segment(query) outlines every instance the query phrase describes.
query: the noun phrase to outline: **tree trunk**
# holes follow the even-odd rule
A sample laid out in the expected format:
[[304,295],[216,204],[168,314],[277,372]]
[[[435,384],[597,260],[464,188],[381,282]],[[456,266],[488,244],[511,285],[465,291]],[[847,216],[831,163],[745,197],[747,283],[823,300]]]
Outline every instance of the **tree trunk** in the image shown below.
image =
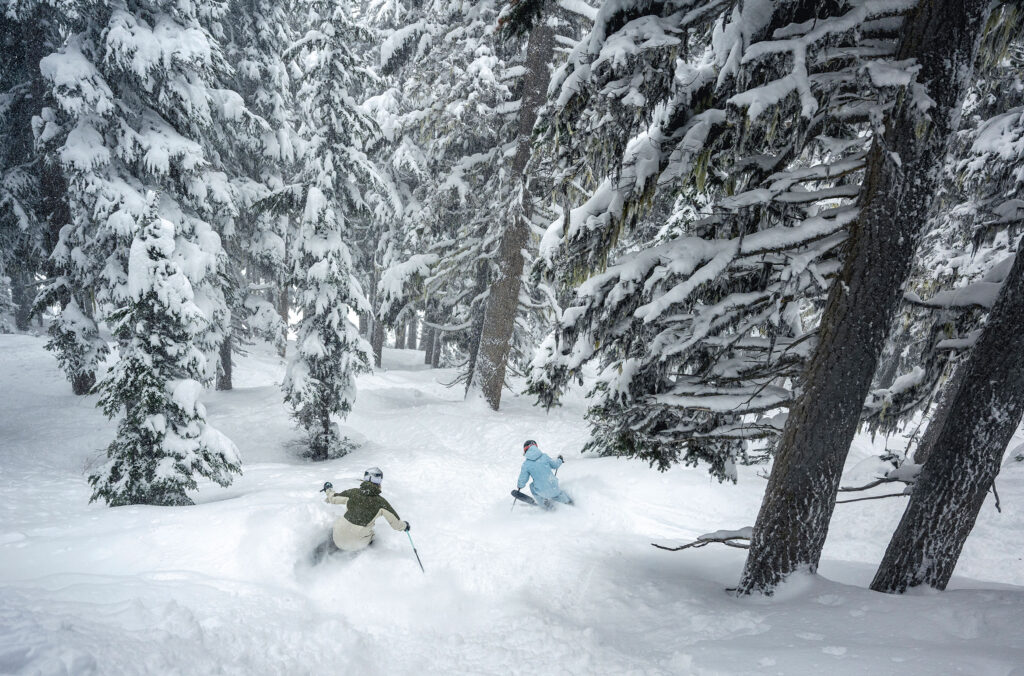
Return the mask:
[[14,319],[17,330],[22,331],[29,331],[31,327],[32,310],[35,298],[35,289],[32,283],[32,275],[24,270],[16,270],[10,277],[10,286],[12,294],[12,300],[15,305]]
[[934,103],[926,111],[918,104],[925,94],[908,88],[886,121],[884,138],[876,138],[869,154],[865,178],[859,200],[861,215],[852,230],[841,274],[831,288],[819,332],[819,341],[803,376],[801,395],[790,411],[753,533],[750,550],[738,589],[739,593],[770,592],[791,573],[798,570],[816,571],[834,507],[842,468],[891,323],[937,186],[949,140],[958,123],[959,110],[972,73],[979,33],[987,4],[978,0],[926,0],[907,16],[896,60],[915,58],[922,68],[916,77]]
[[467,390],[479,389],[492,409],[498,410],[503,387],[510,346],[518,310],[523,264],[522,252],[528,242],[531,205],[529,178],[524,174],[531,152],[531,138],[538,111],[545,100],[550,77],[549,65],[552,60],[555,38],[553,29],[540,18],[535,23],[530,33],[526,59],[526,72],[519,116],[518,143],[510,174],[520,187],[518,202],[510,211],[510,220],[501,238],[498,249],[496,277],[490,288],[477,357],[472,379]]
[[430,365],[432,363],[433,349],[435,338],[437,331],[433,328],[425,326],[424,329],[424,337],[422,342],[425,355],[424,356],[424,364]]
[[417,337],[418,326],[417,317],[415,311],[414,311],[409,319],[407,327],[407,334],[406,349],[414,350],[417,349],[418,343]]
[[405,322],[399,321],[395,329],[395,349],[404,349],[406,340],[406,327]]
[[912,336],[910,330],[905,327],[897,328],[895,337],[891,335],[887,345],[891,350],[884,351],[880,357],[880,363],[872,384],[871,389],[887,389],[892,385],[899,374],[899,370],[902,354],[910,344]]
[[278,353],[281,358],[286,357],[290,308],[289,294],[287,286],[283,285],[279,292],[278,299],[277,309],[284,328],[284,335],[278,349]]
[[937,437],[934,448],[916,483],[907,508],[891,540],[871,586],[875,591],[900,593],[923,584],[941,590],[948,584],[962,549],[1002,463],[1004,453],[1024,414],[1024,312],[1024,251],[1021,250],[990,314],[982,335],[962,369],[964,374],[961,385],[953,395],[948,415]]
[[[474,309],[469,334],[468,354],[466,376],[466,395],[474,385],[481,342],[483,336],[486,311],[489,300],[485,298]],[[478,262],[477,266],[476,283],[473,293],[474,297],[479,297],[487,292],[490,262],[486,260]]]
[[364,312],[358,312],[358,330],[360,335],[366,337],[368,333],[370,322],[368,315]]
[[437,329],[434,339],[430,363],[433,368],[439,368],[441,364],[441,360],[443,344],[443,332]]
[[940,393],[934,414],[929,422],[914,454],[914,464],[924,465],[935,446],[938,436],[945,424],[950,412],[958,390],[963,380],[963,376],[966,371],[963,364],[957,366],[949,377],[945,386]]
[[386,330],[384,326],[380,321],[373,319],[371,329],[371,345],[373,353],[375,367],[382,367],[382,356],[384,341],[385,343]]
[[230,333],[224,337],[219,348],[219,365],[216,378],[216,390],[221,391],[228,391],[233,389],[232,376],[232,337]]

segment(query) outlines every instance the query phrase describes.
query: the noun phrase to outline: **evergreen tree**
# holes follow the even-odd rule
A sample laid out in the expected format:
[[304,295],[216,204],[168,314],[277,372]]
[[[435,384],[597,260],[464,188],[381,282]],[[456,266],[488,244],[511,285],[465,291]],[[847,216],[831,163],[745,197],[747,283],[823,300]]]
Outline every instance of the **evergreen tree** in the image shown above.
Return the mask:
[[[935,196],[944,161],[971,78],[981,30],[988,15],[987,3],[955,0],[924,4],[910,12],[902,29],[898,60],[914,59],[919,68],[905,95],[887,115],[884,136],[874,140],[859,201],[860,211],[838,280],[830,291],[817,344],[802,380],[802,394],[790,411],[751,540],[751,547],[738,590],[769,592],[794,570],[816,570],[834,505],[842,468],[857,426],[870,384],[923,228],[924,217]],[[943,29],[944,40],[929,39]],[[927,96],[928,107],[917,104]]]
[[[486,308],[481,324],[478,354],[469,379],[469,391],[477,389],[494,411],[499,408],[515,326],[519,313],[524,261],[522,252],[529,242],[531,220],[533,216],[533,199],[531,183],[526,171],[531,156],[533,129],[546,96],[550,77],[549,69],[554,55],[555,31],[551,25],[534,16],[523,66],[525,70],[520,98],[515,151],[509,170],[509,179],[512,183],[513,200],[503,214],[505,221],[500,229],[501,235],[497,244],[495,273],[489,287]],[[524,19],[513,11],[510,16],[517,19],[508,30],[515,30]],[[535,11],[540,14],[544,8],[539,8]]]
[[208,319],[195,303],[190,282],[175,259],[177,247],[173,224],[163,219],[155,219],[141,229],[133,241],[127,262],[126,304],[109,316],[119,347],[119,360],[98,387],[104,412],[111,418],[121,415],[117,435],[107,450],[108,463],[89,479],[94,489],[92,500],[102,498],[112,506],[132,504],[181,505],[193,504],[186,491],[197,489],[196,475],[209,479],[223,486],[231,483],[231,473],[241,472],[238,453],[233,443],[207,423],[205,409],[199,401],[205,369],[205,355],[195,344],[195,337],[203,331]]
[[753,440],[776,442],[814,339],[816,319],[856,210],[850,202],[859,190],[872,114],[880,109],[878,90],[888,88],[884,59],[894,51],[892,8],[794,1],[773,4],[771,13],[753,5],[707,4],[690,13],[686,3],[604,5],[589,36],[580,42],[556,77],[553,103],[559,110],[546,134],[559,150],[567,202],[565,216],[548,228],[540,250],[562,288],[577,286],[554,335],[544,342],[531,376],[530,391],[549,407],[589,360],[599,360],[604,370],[591,396],[592,448],[603,453],[640,456],[663,469],[673,462],[706,463],[719,479],[735,479],[734,463],[748,460]]
[[230,331],[221,347],[217,383],[218,389],[230,389],[231,357],[254,337],[270,340],[284,353],[287,310],[279,312],[278,304],[287,296],[287,246],[288,214],[273,208],[272,194],[281,189],[295,171],[297,137],[294,128],[296,111],[293,102],[292,79],[283,53],[295,40],[288,10],[284,5],[263,0],[235,0],[230,3],[228,17],[222,26],[226,57],[233,66],[232,88],[242,96],[248,112],[245,134],[233,131],[221,143],[221,157],[232,169],[232,179],[238,213],[223,229],[225,249],[232,264],[226,272],[227,302],[231,309]]
[[369,209],[365,195],[379,185],[378,173],[363,149],[376,135],[376,127],[354,98],[365,87],[359,80],[368,76],[353,46],[364,32],[352,19],[352,7],[344,3],[328,3],[315,0],[304,5],[307,31],[289,52],[304,67],[299,95],[302,106],[300,133],[306,145],[298,182],[285,188],[301,210],[292,218],[293,231],[289,232],[291,285],[295,290],[295,305],[303,317],[296,328],[296,350],[289,362],[284,389],[297,421],[307,431],[311,456],[318,460],[343,454],[349,449],[338,428],[337,420],[348,414],[355,400],[355,376],[370,369],[369,347],[350,320],[350,314],[371,310],[356,279],[355,254],[350,247],[358,217]]
[[94,299],[101,319],[124,304],[126,280],[123,255],[150,203],[148,192],[156,193],[156,214],[174,223],[177,255],[188,263],[182,267],[191,282],[196,303],[210,319],[195,339],[210,358],[204,381],[212,380],[220,344],[231,318],[224,291],[226,260],[219,235],[237,214],[232,182],[220,158],[225,136],[244,132],[248,114],[240,95],[225,87],[231,71],[208,27],[224,17],[224,7],[158,0],[130,0],[80,12],[72,26],[73,32],[59,51],[42,59],[40,66],[57,106],[41,115],[39,139],[66,175],[70,222],[62,228],[53,256],[57,270],[45,291],[51,298],[65,290],[87,290],[95,297],[85,304],[78,298],[69,317],[63,314],[54,321],[52,348],[73,350],[61,360],[66,364],[86,363],[82,371],[93,371],[103,348],[95,344],[96,331],[90,311]]
[[925,585],[942,590],[948,584],[964,544],[1001,467],[1006,449],[1024,414],[1024,333],[1020,330],[1024,323],[1024,256],[1017,255],[977,344],[964,364],[962,381],[952,394],[948,415],[943,419],[932,450],[914,486],[908,506],[891,540],[871,586],[876,591],[901,593],[914,586]]
[[18,330],[28,330],[37,290],[37,277],[46,273],[57,230],[67,218],[64,185],[59,169],[36,148],[36,120],[41,121],[47,99],[47,86],[37,66],[41,58],[55,49],[61,40],[62,23],[72,19],[77,8],[70,1],[6,0],[0,3],[0,48],[5,56],[0,71],[0,135],[5,141],[0,147],[0,279],[0,302]]

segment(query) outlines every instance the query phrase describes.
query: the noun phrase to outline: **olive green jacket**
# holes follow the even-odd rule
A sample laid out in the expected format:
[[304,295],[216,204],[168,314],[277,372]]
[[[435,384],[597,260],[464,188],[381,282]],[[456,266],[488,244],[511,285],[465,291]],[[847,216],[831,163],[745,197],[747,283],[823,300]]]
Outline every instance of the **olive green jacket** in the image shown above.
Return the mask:
[[346,505],[347,509],[344,515],[346,520],[354,525],[371,528],[376,519],[383,516],[395,530],[405,530],[407,524],[399,518],[395,510],[380,494],[380,486],[368,481],[363,481],[359,488],[348,489],[340,493],[334,493],[332,489],[327,490],[327,503]]

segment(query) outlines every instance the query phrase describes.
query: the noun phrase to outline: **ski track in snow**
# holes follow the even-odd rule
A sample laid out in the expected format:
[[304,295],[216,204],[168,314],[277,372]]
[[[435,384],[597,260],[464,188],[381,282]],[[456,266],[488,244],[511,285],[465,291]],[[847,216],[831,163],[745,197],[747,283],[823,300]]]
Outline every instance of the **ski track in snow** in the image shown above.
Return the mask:
[[[342,459],[313,464],[298,457],[300,439],[281,400],[282,363],[259,345],[236,366],[234,392],[205,394],[211,423],[238,443],[245,473],[226,489],[202,483],[195,508],[90,505],[86,477],[116,429],[95,406],[96,396],[74,398],[40,336],[2,335],[0,350],[0,674],[310,674],[318,672],[374,674],[1020,674],[1023,661],[1024,587],[1018,536],[1024,523],[1024,466],[1010,461],[997,481],[1004,513],[986,503],[948,593],[914,592],[898,598],[865,590],[905,504],[903,499],[837,505],[819,576],[795,576],[775,597],[738,599],[723,591],[738,580],[745,552],[717,546],[669,554],[648,543],[682,541],[713,530],[752,525],[765,485],[756,468],[741,468],[739,485],[718,485],[702,469],[678,467],[660,474],[641,462],[580,456],[587,433],[579,391],[550,414],[507,392],[499,414],[445,386],[454,372],[424,368],[421,352],[386,350],[384,370],[360,378],[356,409],[344,426],[363,446]],[[427,573],[421,574],[406,537],[378,521],[378,540],[370,551],[309,567],[306,558],[344,508],[325,504],[318,490],[325,479],[348,488],[373,464],[385,471],[384,494],[408,521]],[[566,455],[558,478],[578,505],[548,513],[512,501],[523,439],[535,438],[546,453]],[[857,438],[844,484],[871,477],[882,442]]]

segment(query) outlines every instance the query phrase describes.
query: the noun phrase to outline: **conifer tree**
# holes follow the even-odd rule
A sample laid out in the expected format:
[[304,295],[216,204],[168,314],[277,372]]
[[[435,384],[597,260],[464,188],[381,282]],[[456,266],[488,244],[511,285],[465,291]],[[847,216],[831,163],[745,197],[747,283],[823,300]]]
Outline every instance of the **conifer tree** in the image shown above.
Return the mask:
[[102,498],[112,506],[132,504],[178,505],[193,504],[186,491],[197,489],[197,475],[225,486],[231,483],[231,474],[240,472],[239,454],[233,443],[206,422],[206,410],[199,400],[205,369],[205,354],[195,346],[195,337],[204,330],[208,318],[195,303],[190,282],[175,259],[177,246],[172,223],[156,218],[142,228],[132,242],[128,257],[125,305],[109,315],[119,347],[119,360],[98,387],[104,412],[111,418],[120,416],[117,435],[107,450],[107,464],[89,478],[94,490],[92,500]]
[[300,133],[306,146],[297,183],[284,189],[297,206],[289,236],[292,287],[295,291],[295,307],[303,316],[296,329],[296,349],[289,362],[284,389],[297,421],[308,435],[311,457],[320,460],[346,453],[349,445],[339,432],[338,421],[350,411],[355,400],[355,375],[370,370],[370,350],[349,317],[370,309],[355,276],[356,254],[349,246],[356,238],[355,225],[368,208],[364,195],[379,185],[378,173],[363,150],[377,132],[372,120],[359,106],[356,96],[364,89],[360,80],[368,75],[352,45],[361,39],[363,29],[352,20],[353,8],[347,4],[315,1],[304,4],[306,30],[289,55],[304,66],[299,97],[302,104]]
[[[47,84],[39,70],[39,60],[58,47],[61,38],[62,23],[73,17],[77,9],[70,1],[6,0],[0,3],[0,47],[3,51],[3,65],[0,69],[0,136],[5,140],[0,146],[0,278],[0,296],[5,306],[3,310],[13,321],[11,328],[29,330],[38,288],[37,278],[47,272],[57,230],[67,219],[65,189],[59,168],[38,149],[36,135],[48,101]],[[63,294],[60,300],[67,301],[69,295]]]
[[545,135],[558,149],[567,208],[542,239],[541,251],[561,288],[576,286],[554,334],[543,344],[531,376],[530,391],[549,407],[589,360],[598,360],[604,369],[592,394],[590,448],[606,453],[640,456],[663,469],[674,462],[705,463],[719,479],[735,479],[734,463],[748,460],[753,440],[770,450],[778,436],[813,341],[815,321],[855,211],[850,200],[857,194],[870,132],[869,111],[883,105],[874,93],[888,84],[870,75],[893,50],[891,8],[839,3],[782,2],[763,13],[759,6],[709,2],[690,12],[690,3],[625,3],[602,6],[590,35],[580,42],[556,77],[553,105],[559,110]]
[[[914,59],[920,68],[905,97],[888,113],[884,137],[874,140],[859,201],[860,211],[837,283],[831,289],[817,344],[802,380],[802,393],[789,414],[754,530],[749,554],[739,586],[741,592],[770,592],[792,572],[803,569],[815,572],[826,535],[844,462],[857,427],[885,337],[900,300],[900,288],[906,280],[928,208],[935,196],[943,164],[971,78],[980,34],[989,10],[987,3],[957,0],[922,4],[909,13],[902,29],[898,60]],[[944,30],[944,40],[930,39],[939,30]],[[929,106],[918,105],[918,100],[927,95]]]
[[[94,296],[87,305],[78,298],[70,317],[60,316],[54,323],[54,348],[75,345],[74,355],[84,355],[90,370],[103,351],[92,342],[96,330],[79,331],[75,323],[94,324],[89,309],[95,303],[100,320],[123,303],[126,281],[122,254],[151,203],[148,193],[156,193],[156,215],[174,223],[178,255],[189,262],[183,268],[190,281],[196,302],[210,320],[195,338],[210,359],[204,382],[213,380],[217,352],[231,318],[224,291],[226,261],[220,234],[237,214],[232,180],[221,160],[225,136],[243,132],[249,115],[240,96],[226,86],[231,71],[209,27],[224,17],[224,6],[157,0],[129,0],[78,13],[70,35],[60,50],[41,59],[40,66],[56,106],[40,115],[39,140],[61,168],[67,182],[70,222],[62,228],[53,256],[57,270],[45,292],[59,295],[62,289],[87,290]],[[62,360],[69,365],[79,363],[79,357]]]

